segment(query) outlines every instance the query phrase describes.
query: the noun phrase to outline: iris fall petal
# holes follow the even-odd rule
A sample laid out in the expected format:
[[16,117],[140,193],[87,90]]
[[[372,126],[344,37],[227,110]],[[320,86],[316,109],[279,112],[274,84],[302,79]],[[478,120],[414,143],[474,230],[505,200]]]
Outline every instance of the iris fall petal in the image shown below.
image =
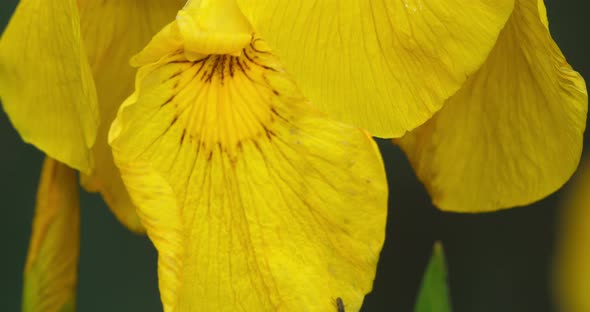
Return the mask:
[[[387,188],[382,162],[374,143],[364,131],[328,119],[310,106],[264,42],[254,35],[239,49],[243,33],[249,33],[248,25],[239,31],[207,27],[205,10],[193,10],[189,7],[185,12],[198,23],[174,23],[165,28],[135,60],[142,65],[138,73],[135,93],[123,104],[111,129],[110,140],[116,161],[149,235],[159,252],[159,277],[161,296],[166,311],[336,311],[336,298],[341,298],[349,311],[358,310],[366,293],[370,291],[385,232]],[[197,40],[214,40],[197,46],[186,34]],[[210,1],[192,2],[194,6],[205,5]],[[191,25],[205,26],[190,33]],[[222,54],[201,54],[212,49]]]

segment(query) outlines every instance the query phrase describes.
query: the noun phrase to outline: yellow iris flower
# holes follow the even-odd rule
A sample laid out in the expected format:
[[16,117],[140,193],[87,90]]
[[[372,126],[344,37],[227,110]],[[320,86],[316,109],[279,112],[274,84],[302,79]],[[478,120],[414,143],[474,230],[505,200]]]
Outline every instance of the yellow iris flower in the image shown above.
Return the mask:
[[441,110],[430,120],[398,141],[410,160],[418,177],[426,186],[435,204],[443,210],[462,212],[480,212],[525,205],[536,201],[560,188],[576,170],[582,150],[588,100],[586,86],[582,77],[569,66],[549,32],[545,7],[542,0],[516,0],[513,12],[483,66],[467,80],[460,90],[447,100]]
[[[536,104],[556,108],[546,115],[555,118],[561,132],[551,133],[550,139],[566,136],[563,143],[575,155],[576,136],[583,128],[578,117],[558,113],[571,107],[582,113],[580,79],[567,69],[552,41],[543,52],[548,39],[536,27],[523,29],[516,38],[506,34],[521,14],[529,26],[531,0],[421,1],[332,1],[192,0],[131,62],[140,69],[133,84],[134,69],[128,66],[128,59],[145,45],[154,33],[170,20],[182,4],[177,1],[148,0],[88,1],[65,0],[46,4],[39,0],[22,0],[0,42],[0,92],[6,112],[24,140],[36,145],[54,160],[48,159],[44,172],[63,168],[71,181],[72,171],[59,162],[83,172],[82,183],[88,190],[100,192],[119,219],[135,232],[145,228],[159,252],[159,284],[165,311],[292,311],[333,311],[341,301],[348,311],[357,311],[370,288],[383,239],[386,214],[387,188],[381,160],[373,141],[362,131],[334,120],[350,123],[383,138],[399,137],[422,124],[445,105],[436,120],[454,103],[453,98],[470,95],[469,86],[486,82],[486,70],[510,87],[512,77],[495,72],[494,52],[501,61],[507,53],[497,47],[508,36],[508,47],[521,52],[525,75],[522,86],[532,82],[535,87],[522,92],[547,90]],[[58,253],[61,247],[77,254],[58,229],[51,240],[36,239],[40,224],[55,223],[57,227],[74,226],[65,215],[36,220],[29,260]],[[430,127],[431,121],[411,134],[402,146],[410,154],[423,155],[427,145],[412,137]],[[75,206],[73,197],[63,196],[48,209],[38,204],[37,215],[50,210],[72,215],[73,210],[54,208]],[[36,288],[51,266],[39,264],[36,270],[26,287]],[[530,51],[519,48],[520,41],[540,48]],[[539,75],[525,65],[543,63]],[[558,99],[563,93],[573,94],[565,106]],[[561,172],[572,157],[551,167]],[[25,300],[44,302],[31,290]],[[56,289],[58,293],[72,281],[67,277]],[[114,121],[118,106],[135,86],[135,92],[122,104]],[[110,126],[109,141],[119,172],[115,166],[106,138]],[[513,134],[499,129],[496,140]],[[481,109],[481,113],[500,114],[506,111]],[[431,132],[433,144],[443,132]],[[72,191],[69,183],[61,187],[65,194]],[[426,171],[438,179],[438,168]],[[533,126],[547,121],[538,116]],[[43,176],[38,196],[43,199]],[[445,165],[438,156],[433,165]],[[464,210],[460,204],[446,209]],[[524,147],[539,148],[525,141]]]

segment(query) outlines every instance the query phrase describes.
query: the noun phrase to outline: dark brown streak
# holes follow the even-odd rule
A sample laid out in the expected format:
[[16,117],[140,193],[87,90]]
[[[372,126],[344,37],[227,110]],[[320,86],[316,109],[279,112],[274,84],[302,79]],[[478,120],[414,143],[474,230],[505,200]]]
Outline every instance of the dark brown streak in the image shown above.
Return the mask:
[[254,46],[255,42],[261,40],[260,38],[257,38],[250,42],[250,48],[254,51],[258,53],[265,54],[272,54],[268,51],[265,51],[259,50]]
[[170,76],[167,80],[171,80],[181,75],[184,71],[185,70],[181,70],[177,72]]
[[160,141],[168,132],[178,119],[178,115],[175,115],[169,126],[161,133],[155,138],[152,141],[144,150],[141,154],[150,149],[155,143]]
[[178,119],[178,115],[175,115],[173,119],[169,125],[154,141],[156,141],[163,137],[172,127],[177,121]]
[[257,62],[247,53],[246,49],[243,49],[243,53],[244,55],[248,60],[249,61],[255,65],[259,66],[260,67],[269,70],[274,71],[276,72],[277,70],[269,66],[264,65]]
[[252,139],[252,142],[258,151],[262,154],[263,154],[263,152],[260,146],[256,140],[254,139]]
[[[247,65],[242,63],[239,59],[240,58],[236,58],[236,62],[238,66],[243,73],[250,81],[254,81],[248,74],[246,68],[243,67],[246,66],[247,68]],[[247,69],[249,70],[249,66]]]
[[166,131],[168,131],[168,129],[169,129],[176,123],[178,119],[178,115],[175,115],[168,128]]
[[[180,70],[169,77],[167,80],[171,80],[176,78],[180,76],[185,70]],[[173,101],[176,95],[177,94],[174,94],[162,104],[161,103],[160,107],[164,107],[165,106]],[[173,89],[175,89],[178,87],[179,83],[179,79],[176,79],[176,80],[173,86]],[[192,65],[191,66],[192,68]]]
[[271,112],[282,120],[286,122],[289,122],[289,120],[280,114],[278,112],[275,108],[271,106],[270,108]]
[[262,126],[265,132],[268,139],[271,140],[273,139],[271,138],[277,135],[271,130],[265,126],[264,125]]
[[173,101],[176,95],[177,94],[174,94],[162,104],[161,103],[160,108],[164,107],[165,106]]
[[[192,65],[200,63],[205,61],[209,59],[210,55],[207,56],[202,58],[194,61],[192,61]],[[188,63],[191,61],[185,60],[179,60],[175,61],[172,61],[168,62],[171,64],[180,63]]]
[[226,55],[222,55],[221,58],[221,66],[219,66],[219,72],[220,74],[221,86],[222,84],[223,86],[225,77],[224,78],[225,72],[225,65],[227,56]]
[[204,78],[204,82],[211,82],[214,74],[216,74],[215,73],[220,61],[220,57],[216,56],[213,64],[211,67],[210,72],[206,72],[207,76],[205,80]]
[[183,130],[180,140],[180,144],[184,144],[183,143],[186,133],[186,129],[183,129]]
[[243,62],[239,60],[241,59],[239,58],[236,60],[243,65],[246,70],[251,70],[251,69],[247,62]]
[[207,56],[195,61],[193,61],[193,64],[195,64],[207,61],[211,56],[212,55],[207,55]]
[[207,63],[207,59],[208,61],[210,56],[205,57],[207,58],[200,59],[200,60],[195,62],[195,64],[200,63],[201,65],[193,77],[193,79],[201,72]]
[[234,77],[235,70],[233,64],[235,57],[231,56],[229,59],[229,72],[231,77]]
[[195,79],[203,69],[205,67],[206,63],[207,62],[201,62],[201,66],[199,68],[195,73],[191,79],[191,81]]

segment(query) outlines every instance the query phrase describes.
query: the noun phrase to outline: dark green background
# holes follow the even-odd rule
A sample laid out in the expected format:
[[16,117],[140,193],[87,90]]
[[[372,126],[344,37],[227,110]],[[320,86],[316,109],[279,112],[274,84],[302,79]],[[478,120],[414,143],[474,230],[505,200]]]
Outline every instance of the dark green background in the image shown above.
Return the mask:
[[[555,311],[550,292],[550,273],[552,256],[555,249],[556,223],[559,211],[557,207],[564,192],[559,192],[532,206],[495,213],[475,215],[441,213],[434,208],[422,186],[416,179],[403,153],[387,141],[380,141],[387,168],[391,190],[387,238],[383,251],[373,292],[366,298],[363,311],[411,311],[423,270],[427,262],[433,240],[438,239],[443,241],[448,261],[452,300],[455,312],[503,311]],[[147,238],[132,234],[119,225],[100,197],[94,194],[83,194],[81,198],[82,210],[80,267],[78,293],[78,311],[161,311],[156,277],[156,253]],[[16,311],[20,310],[21,276],[27,251],[39,172],[43,155],[33,147],[22,142],[2,111],[0,115],[0,188],[1,192],[0,243],[0,311]],[[552,33],[572,66],[586,77],[590,77],[590,58],[588,1],[546,0]],[[0,29],[4,28],[17,2],[13,0],[0,0]]]

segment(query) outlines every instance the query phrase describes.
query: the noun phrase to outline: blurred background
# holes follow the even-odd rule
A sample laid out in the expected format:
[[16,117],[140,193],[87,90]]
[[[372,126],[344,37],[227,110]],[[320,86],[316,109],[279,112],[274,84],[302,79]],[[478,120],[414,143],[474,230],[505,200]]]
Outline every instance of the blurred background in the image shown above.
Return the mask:
[[[442,213],[433,207],[427,194],[413,172],[401,150],[383,139],[380,145],[387,168],[391,192],[386,242],[382,252],[373,292],[366,297],[363,311],[412,311],[419,285],[434,241],[441,240],[446,253],[453,308],[454,312],[519,311],[556,311],[551,292],[551,269],[555,249],[560,202],[567,192],[569,183],[561,190],[534,205],[495,213],[472,215]],[[98,195],[81,193],[81,253],[79,266],[78,311],[162,311],[157,285],[156,264],[157,254],[147,237],[132,234],[119,224]],[[0,222],[0,311],[20,311],[22,276],[30,235],[36,191],[43,155],[32,146],[23,143],[9,122],[6,115],[0,111],[0,193],[2,201],[2,215]],[[554,38],[572,66],[588,80],[590,76],[590,3],[585,0],[546,0],[551,30]],[[4,29],[18,1],[14,0],[0,0],[0,30]]]

